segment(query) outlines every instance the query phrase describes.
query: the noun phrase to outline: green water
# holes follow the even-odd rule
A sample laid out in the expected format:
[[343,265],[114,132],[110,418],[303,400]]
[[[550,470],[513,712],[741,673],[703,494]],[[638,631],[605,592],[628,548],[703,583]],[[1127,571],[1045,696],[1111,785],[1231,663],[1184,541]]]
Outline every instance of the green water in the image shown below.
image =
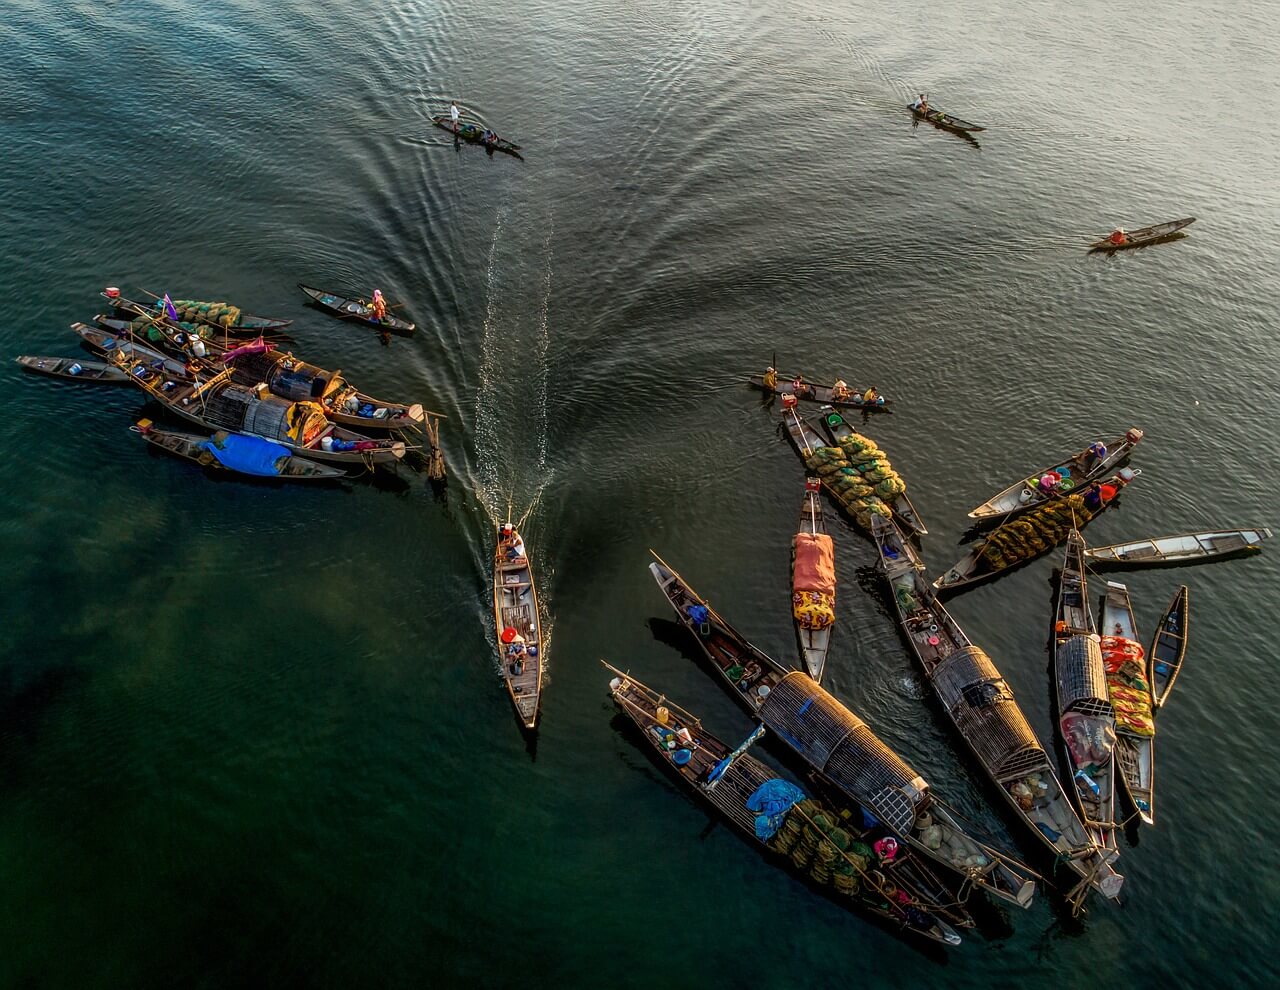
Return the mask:
[[[1049,898],[986,925],[942,959],[828,902],[766,863],[656,768],[613,718],[599,657],[630,669],[735,741],[751,722],[690,657],[646,568],[652,546],[771,656],[794,654],[786,575],[802,475],[771,411],[738,382],[767,363],[880,384],[898,410],[866,427],[902,471],[931,530],[923,551],[935,572],[959,558],[965,511],[1021,474],[1098,435],[1144,427],[1138,483],[1087,532],[1094,544],[1192,529],[1272,524],[1277,467],[1277,123],[1277,50],[1266,4],[988,4],[686,3],[68,3],[9,2],[0,75],[0,287],[11,305],[0,329],[6,355],[78,353],[68,324],[99,312],[103,285],[233,300],[251,312],[294,319],[298,353],[380,395],[441,410],[451,482],[441,497],[420,476],[320,490],[210,481],[196,466],[151,454],[126,428],[149,409],[134,390],[95,390],[8,371],[1,394],[0,857],[0,985],[19,987],[298,985],[704,986],[1274,985],[1277,895],[1273,635],[1277,556],[1128,578],[1144,640],[1177,583],[1193,587],[1192,647],[1157,746],[1160,823],[1121,850],[1127,901],[1070,922]],[[870,543],[838,523],[839,622],[825,680],[947,798],[1001,833],[984,780],[934,706],[878,594]],[[493,662],[488,566],[491,525],[511,503],[525,524],[551,626],[550,668],[537,740],[522,738]],[[953,614],[1003,671],[1043,740],[1051,729],[1045,641],[1051,564],[1047,560],[954,600]],[[293,283],[382,288],[420,328],[389,344],[305,306]],[[525,147],[525,163],[452,144],[428,120],[452,96]],[[1185,241],[1105,260],[1081,248],[1110,227],[1198,216]],[[911,120],[900,108],[922,87],[937,105],[988,126],[979,148]]]

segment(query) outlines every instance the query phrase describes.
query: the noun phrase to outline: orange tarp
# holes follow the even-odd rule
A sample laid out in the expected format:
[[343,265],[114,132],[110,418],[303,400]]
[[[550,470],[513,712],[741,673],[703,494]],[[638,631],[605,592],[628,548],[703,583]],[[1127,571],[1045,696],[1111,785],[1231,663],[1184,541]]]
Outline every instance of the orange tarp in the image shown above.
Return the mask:
[[795,559],[793,570],[793,591],[810,591],[821,592],[834,597],[836,590],[836,581],[834,567],[834,551],[832,539],[826,534],[802,534],[794,536],[793,544]]

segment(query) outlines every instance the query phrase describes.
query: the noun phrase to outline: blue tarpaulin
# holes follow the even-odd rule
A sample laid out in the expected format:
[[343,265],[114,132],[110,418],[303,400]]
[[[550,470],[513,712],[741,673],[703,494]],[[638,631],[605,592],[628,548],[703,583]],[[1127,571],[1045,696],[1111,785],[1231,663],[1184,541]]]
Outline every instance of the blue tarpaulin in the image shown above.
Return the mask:
[[786,813],[795,803],[806,798],[805,793],[797,786],[779,777],[767,781],[758,787],[747,800],[746,805],[747,810],[759,812],[755,820],[755,832],[757,837],[763,841],[771,840],[781,826]]
[[198,446],[212,454],[219,463],[232,470],[251,475],[267,477],[279,477],[275,464],[282,456],[290,456],[290,451],[281,445],[258,437],[228,433],[220,448],[213,440],[201,442]]

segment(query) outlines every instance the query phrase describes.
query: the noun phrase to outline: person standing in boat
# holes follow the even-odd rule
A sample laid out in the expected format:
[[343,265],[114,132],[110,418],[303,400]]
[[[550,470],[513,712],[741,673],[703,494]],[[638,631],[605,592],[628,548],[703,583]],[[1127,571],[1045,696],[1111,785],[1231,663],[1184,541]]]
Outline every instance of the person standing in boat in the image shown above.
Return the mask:
[[1096,442],[1088,448],[1086,455],[1086,464],[1088,469],[1092,469],[1098,464],[1105,460],[1108,455],[1108,451],[1106,445],[1101,442]]
[[778,375],[776,370],[773,366],[769,366],[766,370],[762,378],[763,386],[770,391],[776,391],[778,382]]
[[450,112],[453,128],[455,135],[459,132],[460,115],[461,109],[456,100],[452,100],[450,106]]

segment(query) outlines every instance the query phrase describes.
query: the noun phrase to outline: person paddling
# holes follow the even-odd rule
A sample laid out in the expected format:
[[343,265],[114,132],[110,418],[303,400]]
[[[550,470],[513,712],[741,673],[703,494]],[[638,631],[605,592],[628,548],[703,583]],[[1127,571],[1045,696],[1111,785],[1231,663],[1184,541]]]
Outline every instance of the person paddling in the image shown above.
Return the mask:
[[376,321],[381,322],[386,316],[387,312],[387,308],[384,297],[380,289],[375,289],[373,295],[370,307],[372,314],[372,318]]
[[454,133],[457,134],[459,129],[460,115],[460,108],[456,100],[452,100],[450,106],[450,112]]
[[911,105],[911,109],[925,116],[929,111],[927,94],[921,92],[915,101]]

